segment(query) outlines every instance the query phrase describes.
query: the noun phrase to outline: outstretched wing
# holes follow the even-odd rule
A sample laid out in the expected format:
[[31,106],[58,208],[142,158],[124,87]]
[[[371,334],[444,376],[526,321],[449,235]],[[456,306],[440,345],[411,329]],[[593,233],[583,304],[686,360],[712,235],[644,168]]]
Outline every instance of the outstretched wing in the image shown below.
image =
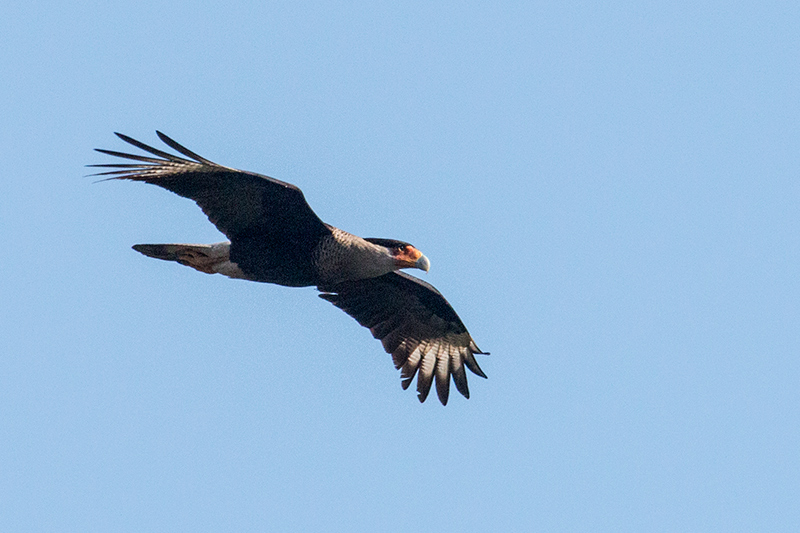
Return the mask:
[[425,402],[435,376],[437,394],[442,404],[447,404],[451,374],[458,392],[469,399],[469,393],[465,368],[482,377],[486,377],[475,359],[474,354],[489,354],[480,351],[457,314],[441,294],[430,284],[402,272],[393,272],[379,277],[341,283],[331,287],[320,287],[320,297],[331,302],[354,318],[363,326],[369,328],[374,337],[381,340],[387,353],[391,354],[396,368],[401,369],[402,387],[407,389],[418,371],[417,388],[419,401]]
[[306,201],[301,190],[295,186],[269,177],[216,164],[194,153],[160,132],[155,132],[163,142],[186,158],[177,156],[149,146],[120,133],[115,134],[122,140],[153,155],[137,155],[102,149],[95,149],[99,152],[132,161],[123,163],[89,165],[95,167],[116,169],[94,175],[110,175],[112,179],[126,179],[153,184],[195,201],[215,226],[231,240],[241,237],[257,237],[265,241],[290,239],[297,240],[327,234],[331,232],[312,210]]

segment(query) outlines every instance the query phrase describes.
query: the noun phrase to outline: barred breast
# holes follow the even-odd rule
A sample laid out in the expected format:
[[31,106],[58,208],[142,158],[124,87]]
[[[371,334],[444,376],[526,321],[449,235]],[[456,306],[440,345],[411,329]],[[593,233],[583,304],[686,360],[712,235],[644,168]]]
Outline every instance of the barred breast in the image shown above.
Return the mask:
[[321,239],[314,252],[314,262],[319,280],[318,285],[328,285],[348,281],[377,277],[395,270],[394,259],[386,248],[370,243],[362,238],[339,229],[331,227],[332,234]]

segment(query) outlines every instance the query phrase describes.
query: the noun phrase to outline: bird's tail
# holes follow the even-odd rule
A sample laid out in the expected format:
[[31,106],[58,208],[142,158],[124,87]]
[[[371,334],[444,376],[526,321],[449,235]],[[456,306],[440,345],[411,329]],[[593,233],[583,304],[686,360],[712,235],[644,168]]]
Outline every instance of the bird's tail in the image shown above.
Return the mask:
[[134,244],[133,249],[149,257],[169,261],[174,261],[208,274],[219,273],[235,278],[245,277],[237,265],[229,261],[230,243],[228,242],[212,244]]

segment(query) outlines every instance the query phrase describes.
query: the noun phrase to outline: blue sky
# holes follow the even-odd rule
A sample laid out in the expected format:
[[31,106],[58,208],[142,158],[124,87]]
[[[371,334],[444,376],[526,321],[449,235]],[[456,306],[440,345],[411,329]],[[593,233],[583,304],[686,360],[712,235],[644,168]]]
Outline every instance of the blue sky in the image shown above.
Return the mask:
[[[0,11],[0,70],[3,258],[0,275],[0,531],[298,531],[791,531],[800,521],[800,328],[800,155],[800,9],[796,2],[540,3],[208,3],[41,3],[6,5]],[[479,360],[489,379],[470,378],[471,400],[453,396],[447,408],[400,389],[399,374],[368,331],[307,289],[292,289],[199,274],[181,266],[147,259],[129,248],[140,242],[216,242],[223,238],[192,203],[154,187],[126,182],[93,183],[83,165],[110,161],[92,148],[122,149],[114,130],[153,144],[157,128],[210,160],[296,183],[323,220],[356,234],[411,241],[431,259],[432,269],[425,277],[450,300],[487,356]]]

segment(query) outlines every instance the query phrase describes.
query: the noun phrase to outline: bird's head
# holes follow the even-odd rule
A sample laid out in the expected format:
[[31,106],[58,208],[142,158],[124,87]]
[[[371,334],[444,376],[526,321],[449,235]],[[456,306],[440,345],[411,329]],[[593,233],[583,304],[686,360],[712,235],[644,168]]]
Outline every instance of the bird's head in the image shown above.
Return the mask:
[[365,240],[383,247],[389,250],[390,255],[394,258],[395,265],[397,269],[408,268],[416,268],[428,272],[430,267],[430,262],[426,256],[412,245],[406,242],[389,239],[381,239],[369,238]]
[[416,268],[428,272],[430,267],[430,263],[429,259],[413,246],[409,244],[405,244],[392,250],[398,268]]

